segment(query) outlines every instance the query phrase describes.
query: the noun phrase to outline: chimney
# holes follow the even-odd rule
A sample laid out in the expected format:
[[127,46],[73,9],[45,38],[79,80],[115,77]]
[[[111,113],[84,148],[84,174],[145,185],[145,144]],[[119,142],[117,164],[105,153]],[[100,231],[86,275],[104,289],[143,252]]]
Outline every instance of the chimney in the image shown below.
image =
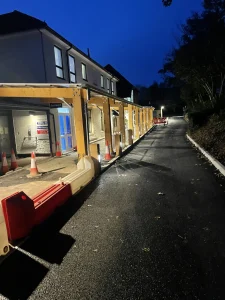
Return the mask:
[[91,49],[87,48],[87,52],[89,59],[90,57],[90,50]]

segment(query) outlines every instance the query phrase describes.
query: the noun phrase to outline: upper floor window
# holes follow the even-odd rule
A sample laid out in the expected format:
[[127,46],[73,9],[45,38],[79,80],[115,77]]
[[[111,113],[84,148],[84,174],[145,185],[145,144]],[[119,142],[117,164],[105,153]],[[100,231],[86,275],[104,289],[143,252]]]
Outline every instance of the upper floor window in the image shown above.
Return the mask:
[[104,88],[104,78],[102,74],[101,77],[101,88]]
[[70,77],[70,81],[71,83],[75,83],[76,81],[75,66],[75,58],[73,56],[69,55],[69,65]]
[[111,93],[114,94],[114,84],[112,80],[111,83]]
[[83,80],[86,80],[87,82],[87,74],[86,65],[82,63],[81,66],[82,64],[82,76]]
[[55,62],[56,68],[56,73],[57,77],[64,79],[62,78],[64,78],[63,69],[62,54],[62,50],[59,48],[55,46],[54,47]]
[[110,82],[108,78],[107,79],[107,92],[110,93]]

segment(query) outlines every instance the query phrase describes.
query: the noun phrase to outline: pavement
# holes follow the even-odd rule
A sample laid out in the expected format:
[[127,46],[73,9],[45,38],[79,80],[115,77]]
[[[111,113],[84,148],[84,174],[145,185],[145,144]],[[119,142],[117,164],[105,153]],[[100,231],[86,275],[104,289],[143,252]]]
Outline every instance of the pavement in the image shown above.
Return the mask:
[[41,177],[27,178],[27,176],[30,172],[30,157],[18,159],[18,166],[22,168],[17,171],[12,171],[4,176],[0,176],[0,201],[6,197],[11,195],[16,192],[20,191],[24,191],[29,197],[32,197],[50,186],[54,183],[59,180],[60,177],[64,177],[77,169],[77,152],[72,152],[59,158],[51,157],[37,157],[36,163],[37,163],[38,170],[42,175]]
[[199,299],[210,300],[225,299],[225,181],[215,170],[192,146],[185,137],[186,123],[180,118],[169,119],[169,126],[159,126],[135,146],[132,151],[118,161],[77,195],[71,199],[46,222],[34,230],[30,238],[16,249],[0,266],[0,299],[50,299],[99,300],[186,299]]
[[[15,171],[11,171],[4,176],[0,176],[0,201],[6,197],[11,195],[18,191],[22,191],[30,197],[32,197],[39,193],[43,190],[49,187],[61,178],[62,178],[75,171],[77,168],[78,157],[77,152],[68,152],[68,153],[59,158],[42,156],[36,158],[37,167],[39,172],[42,173],[42,177],[27,178],[27,176],[30,172],[30,165],[31,161],[30,157],[23,158],[17,159],[19,170]],[[108,162],[104,162],[105,146],[105,139],[96,142],[100,144],[100,148],[102,167],[108,166]],[[8,159],[8,163],[10,166],[10,159]]]

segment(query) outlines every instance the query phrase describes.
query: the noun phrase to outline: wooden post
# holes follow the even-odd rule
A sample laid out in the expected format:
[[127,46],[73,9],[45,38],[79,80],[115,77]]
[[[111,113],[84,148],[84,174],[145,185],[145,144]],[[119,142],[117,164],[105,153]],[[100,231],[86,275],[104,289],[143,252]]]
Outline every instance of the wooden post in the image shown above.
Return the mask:
[[125,146],[125,128],[124,113],[124,104],[121,102],[119,105],[119,113],[120,129],[121,136],[122,148],[126,147]]
[[77,144],[78,159],[82,158],[83,157],[88,154],[88,139],[87,133],[88,135],[88,129],[86,125],[85,107],[86,103],[85,104],[84,96],[86,91],[83,91],[79,89],[75,91],[75,94],[73,98],[72,97],[73,103],[74,121],[76,138]]
[[139,139],[140,136],[139,131],[139,109],[136,105],[135,112],[135,139]]
[[150,114],[150,109],[149,107],[147,111],[148,117],[148,131],[151,127],[151,123]]
[[133,106],[130,104],[128,104],[128,129],[132,130],[133,132]]
[[128,138],[128,143],[129,145],[133,145],[133,131],[130,129],[127,130]]
[[146,108],[146,131],[150,130],[149,129],[149,108]]
[[121,135],[119,134],[115,134],[115,144],[116,152],[116,156],[120,156],[122,154],[121,139]]
[[150,128],[152,128],[153,124],[153,112],[154,108],[150,108]]
[[111,120],[110,103],[109,98],[104,98],[103,103],[104,122],[105,140],[106,141],[108,141],[110,150],[110,154],[111,153],[113,152],[112,145],[112,135],[111,124]]
[[146,108],[143,108],[143,134],[147,133],[146,132]]
[[100,160],[101,160],[100,151],[100,145],[97,143],[91,143],[93,144],[89,144],[90,150],[90,154],[92,158],[93,163],[94,163],[95,172],[95,176],[96,176],[100,173],[101,169]]
[[143,133],[143,109],[138,110],[140,111],[140,123],[139,121],[140,125],[140,135],[144,134]]

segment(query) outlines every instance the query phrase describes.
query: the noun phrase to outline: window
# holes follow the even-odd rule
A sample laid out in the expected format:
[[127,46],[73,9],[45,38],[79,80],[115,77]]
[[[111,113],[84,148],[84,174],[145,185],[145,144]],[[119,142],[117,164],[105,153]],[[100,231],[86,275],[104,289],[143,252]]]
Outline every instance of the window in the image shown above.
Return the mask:
[[102,110],[101,111],[101,131],[104,131],[104,114]]
[[110,93],[110,82],[108,78],[107,79],[107,92]]
[[88,121],[89,133],[92,133],[92,114],[90,113],[92,113],[90,108],[89,110],[88,108]]
[[70,77],[70,81],[71,83],[75,83],[76,82],[75,67],[75,60],[73,56],[69,55],[69,65]]
[[63,69],[62,54],[62,50],[55,46],[54,47],[55,62],[56,66],[56,76],[63,79],[64,78]]
[[111,93],[114,94],[114,84],[112,80],[111,83]]
[[87,82],[87,74],[86,65],[82,63],[82,76],[83,80],[86,80]]
[[101,77],[101,88],[104,88],[104,78],[102,74]]

